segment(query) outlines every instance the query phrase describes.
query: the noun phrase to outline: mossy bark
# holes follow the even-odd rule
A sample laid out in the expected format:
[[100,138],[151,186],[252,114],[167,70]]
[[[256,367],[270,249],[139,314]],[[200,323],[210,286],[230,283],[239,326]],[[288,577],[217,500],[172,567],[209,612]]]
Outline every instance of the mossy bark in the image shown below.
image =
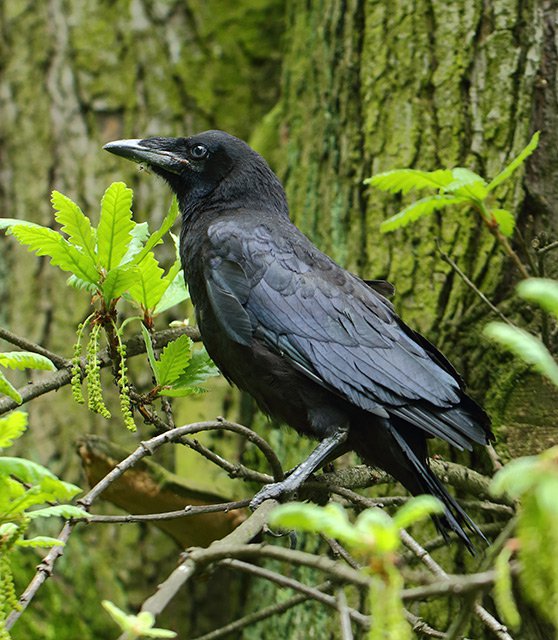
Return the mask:
[[[179,135],[217,126],[254,142],[285,180],[294,220],[323,250],[362,276],[389,279],[397,286],[395,303],[405,320],[428,335],[456,362],[477,397],[486,401],[510,455],[532,451],[557,439],[549,418],[556,413],[557,396],[482,340],[480,333],[491,313],[440,256],[441,249],[506,313],[535,327],[537,321],[511,298],[518,274],[471,212],[460,210],[436,216],[389,236],[379,236],[379,223],[406,202],[365,189],[361,181],[375,172],[397,167],[435,168],[465,165],[491,178],[526,143],[534,129],[542,129],[541,147],[523,173],[498,195],[501,204],[517,212],[520,230],[528,246],[554,240],[558,226],[558,107],[554,84],[558,65],[556,26],[558,9],[549,0],[458,0],[449,3],[438,0],[323,0],[311,3],[288,0],[285,19],[283,0],[207,0],[151,2],[140,0],[88,3],[77,0],[5,1],[0,5],[0,122],[1,132],[0,213],[52,225],[49,195],[53,187],[75,199],[94,218],[103,188],[114,179],[123,179],[134,188],[142,214],[156,227],[170,201],[165,186],[99,150],[106,140],[157,134]],[[63,637],[79,605],[81,617],[92,621],[79,630],[80,637],[107,637],[108,630],[99,620],[98,600],[108,596],[124,607],[137,605],[162,577],[173,551],[161,537],[138,529],[96,533],[89,529],[82,542],[71,540],[71,557],[58,582],[77,596],[64,598],[48,585],[35,618],[31,609],[14,630],[14,638]],[[3,239],[0,255],[0,320],[19,333],[69,357],[71,333],[88,308],[86,297],[66,294],[65,278],[42,259],[29,258],[24,250]],[[73,451],[59,447],[84,431],[106,432],[107,425],[74,406],[66,390],[53,401],[34,402],[26,453],[69,478],[76,473]],[[238,585],[213,621],[215,596],[209,597],[210,608],[200,607],[200,593],[188,592],[188,611],[172,611],[165,623],[189,633],[217,626],[242,599],[256,609],[276,599],[277,590],[254,583],[245,594]],[[279,619],[255,627],[246,637],[284,638],[337,637],[336,619],[323,609],[303,606]],[[309,445],[283,431],[275,431],[271,441],[288,456],[287,467],[303,458]],[[546,275],[558,275],[558,252],[546,256]],[[40,616],[60,620],[56,635],[47,636]],[[117,547],[119,571],[115,574],[102,560]],[[127,546],[133,552],[125,560],[121,550]],[[120,425],[110,425],[112,439]],[[180,470],[193,470],[189,460]]]
[[[105,141],[154,135],[186,135],[217,126],[245,138],[278,98],[284,0],[242,0],[232,3],[216,0],[148,2],[141,0],[86,2],[79,0],[7,0],[0,4],[0,214],[55,226],[49,199],[53,188],[70,196],[96,223],[101,194],[112,181],[123,180],[135,190],[136,215],[156,229],[171,202],[166,185],[100,150]],[[105,596],[126,609],[135,610],[176,562],[176,546],[159,533],[135,525],[131,527],[82,530],[71,538],[66,558],[57,567],[57,579],[46,586],[35,603],[13,629],[13,638],[112,637],[116,630],[99,605]],[[71,357],[76,325],[89,311],[87,294],[67,289],[66,276],[3,236],[0,240],[0,322],[13,331],[67,357]],[[72,442],[85,433],[107,434],[131,449],[150,429],[142,426],[140,436],[125,434],[115,397],[109,399],[114,418],[109,424],[73,402],[68,388],[29,405],[30,430],[23,440],[21,454],[46,465],[66,479],[86,486]],[[183,594],[165,622],[187,635],[201,633],[231,617],[238,604],[240,582],[221,578],[198,582]],[[216,488],[215,466],[197,467],[200,455],[188,461],[187,470],[210,489]],[[28,566],[18,569],[18,588],[32,576],[36,559],[30,554]],[[223,391],[215,394],[205,419],[223,413]],[[145,362],[142,368],[131,364],[133,377],[150,384]],[[103,378],[107,390],[113,387],[109,372]],[[163,453],[166,462],[173,464],[173,456]],[[217,612],[213,604],[216,597],[222,603]],[[227,596],[227,585],[238,595]],[[78,629],[71,621],[82,620]],[[183,318],[184,309],[173,316]],[[167,262],[174,259],[170,249]]]

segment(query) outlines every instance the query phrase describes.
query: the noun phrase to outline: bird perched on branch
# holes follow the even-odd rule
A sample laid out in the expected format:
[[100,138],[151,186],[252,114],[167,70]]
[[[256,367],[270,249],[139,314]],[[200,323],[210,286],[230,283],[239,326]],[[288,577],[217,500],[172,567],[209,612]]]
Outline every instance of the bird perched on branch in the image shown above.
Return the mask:
[[222,131],[209,131],[185,138],[152,138],[114,141],[103,148],[115,154],[147,165],[165,179],[177,197],[182,217],[180,255],[203,342],[213,360],[228,380],[252,395],[263,411],[319,442],[312,454],[281,482],[267,485],[254,497],[253,505],[293,492],[317,467],[349,450],[355,450],[365,462],[389,472],[413,494],[429,493],[445,504],[445,515],[438,519],[438,527],[453,530],[471,548],[465,526],[482,536],[481,532],[429,468],[427,457],[427,438],[437,436],[459,449],[471,449],[473,443],[486,444],[492,437],[488,416],[465,392],[463,382],[448,360],[429,342],[399,319],[385,295],[391,286],[382,281],[366,282],[344,269],[319,250],[292,224],[283,187],[264,159],[242,141]]

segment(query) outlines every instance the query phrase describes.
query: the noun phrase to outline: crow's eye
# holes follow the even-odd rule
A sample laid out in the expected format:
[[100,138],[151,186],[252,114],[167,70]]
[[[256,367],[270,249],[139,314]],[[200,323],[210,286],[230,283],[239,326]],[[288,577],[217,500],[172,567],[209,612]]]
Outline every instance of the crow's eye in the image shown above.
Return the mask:
[[190,153],[193,158],[199,160],[199,159],[203,159],[207,155],[208,151],[207,147],[201,144],[196,144],[191,148]]

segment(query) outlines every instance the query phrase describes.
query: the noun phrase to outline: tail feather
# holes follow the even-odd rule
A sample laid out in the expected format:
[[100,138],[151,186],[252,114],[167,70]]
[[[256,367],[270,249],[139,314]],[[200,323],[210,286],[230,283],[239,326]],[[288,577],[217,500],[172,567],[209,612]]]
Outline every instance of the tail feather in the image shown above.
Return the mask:
[[414,470],[418,475],[418,483],[423,492],[433,495],[441,501],[445,508],[444,516],[433,516],[437,528],[447,541],[447,530],[449,529],[455,532],[474,556],[475,548],[464,528],[465,526],[488,543],[486,538],[475,523],[461,507],[431,470],[426,460],[421,460],[403,436],[399,433],[397,429],[390,426],[391,433]]

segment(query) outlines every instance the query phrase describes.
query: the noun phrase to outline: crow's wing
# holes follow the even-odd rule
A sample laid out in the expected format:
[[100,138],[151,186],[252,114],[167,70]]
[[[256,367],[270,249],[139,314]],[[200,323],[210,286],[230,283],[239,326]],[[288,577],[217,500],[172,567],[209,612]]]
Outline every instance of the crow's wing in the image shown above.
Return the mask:
[[269,348],[291,360],[293,365],[320,384],[364,409],[383,416],[396,415],[459,447],[470,447],[470,440],[486,442],[484,428],[459,406],[463,397],[461,381],[444,357],[430,344],[406,327],[393,311],[389,302],[358,278],[347,272],[319,251],[290,223],[282,222],[281,226],[256,225],[246,229],[239,225],[239,215],[234,220],[223,220],[212,225],[208,232],[213,252],[206,264],[205,278],[212,307],[223,329],[232,340],[247,345],[254,339],[262,340]]

